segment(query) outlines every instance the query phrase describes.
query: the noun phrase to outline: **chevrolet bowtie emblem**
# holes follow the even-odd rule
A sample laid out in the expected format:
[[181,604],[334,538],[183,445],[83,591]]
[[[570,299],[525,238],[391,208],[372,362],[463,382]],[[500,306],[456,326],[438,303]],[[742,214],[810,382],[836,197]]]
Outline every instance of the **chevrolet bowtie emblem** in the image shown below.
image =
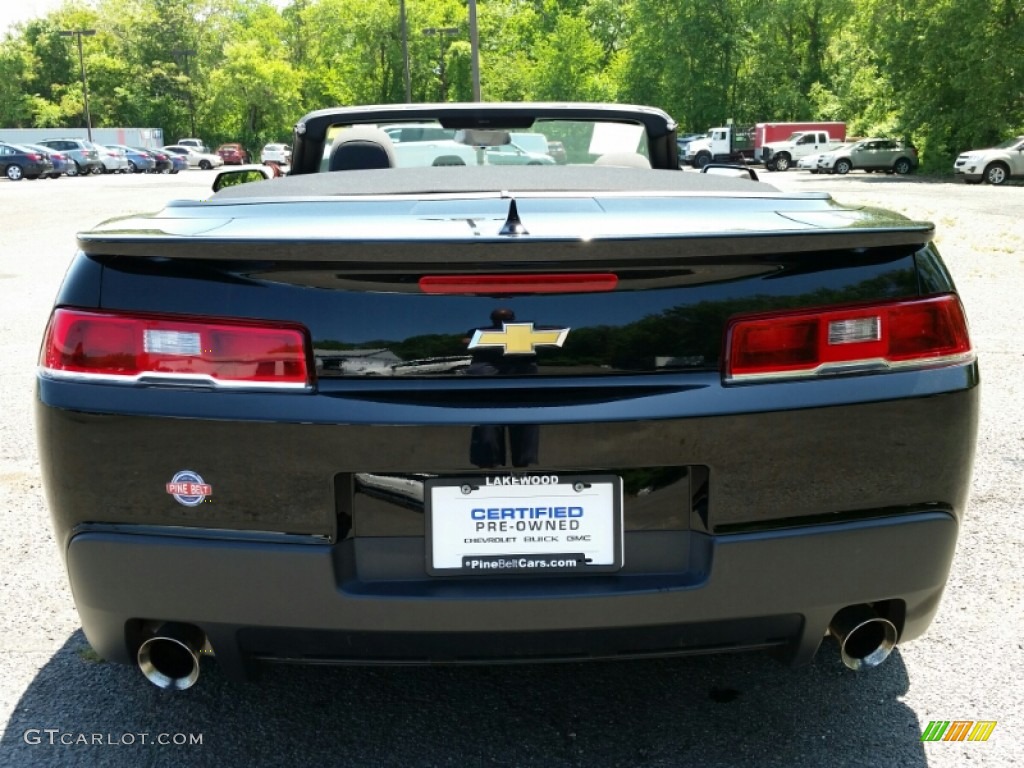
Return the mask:
[[566,328],[556,329],[536,330],[532,322],[522,323],[503,323],[501,330],[480,329],[476,330],[468,346],[469,350],[484,348],[502,348],[505,355],[534,354],[538,346],[562,346],[570,329]]

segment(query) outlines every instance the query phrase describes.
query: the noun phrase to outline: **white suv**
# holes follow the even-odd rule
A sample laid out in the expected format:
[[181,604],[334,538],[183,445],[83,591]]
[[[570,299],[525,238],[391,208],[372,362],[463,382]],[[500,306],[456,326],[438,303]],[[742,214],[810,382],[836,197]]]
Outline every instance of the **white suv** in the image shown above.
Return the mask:
[[283,165],[289,165],[291,158],[291,148],[286,145],[278,143],[271,143],[264,146],[261,152],[260,161],[264,164],[271,162],[277,163]]
[[976,184],[985,181],[993,185],[999,185],[1015,177],[1024,177],[1024,136],[1017,136],[989,149],[973,150],[961,154],[955,162],[954,171],[957,176],[962,175],[966,183]]

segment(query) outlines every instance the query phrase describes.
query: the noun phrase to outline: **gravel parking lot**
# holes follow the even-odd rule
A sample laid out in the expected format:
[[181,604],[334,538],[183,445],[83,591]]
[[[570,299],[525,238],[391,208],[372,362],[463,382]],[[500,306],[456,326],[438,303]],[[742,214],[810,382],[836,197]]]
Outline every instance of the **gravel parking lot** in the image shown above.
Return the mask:
[[[158,691],[137,670],[96,660],[81,632],[41,492],[31,412],[34,365],[47,314],[74,247],[74,232],[116,215],[159,209],[168,199],[207,196],[213,173],[192,171],[173,176],[131,175],[0,183],[4,223],[0,259],[0,409],[0,715],[3,719],[0,765],[37,766],[246,765],[457,766],[1001,766],[1024,762],[1024,581],[1020,564],[1024,541],[1019,500],[1024,497],[1024,296],[1024,186],[967,186],[949,181],[858,174],[825,178],[794,172],[762,176],[786,191],[826,190],[842,202],[890,208],[937,224],[939,245],[963,295],[983,368],[982,417],[972,501],[945,597],[929,634],[898,651],[879,669],[856,675],[842,667],[830,642],[809,667],[790,669],[761,654],[634,662],[447,668],[271,668],[253,684],[232,683],[208,662],[196,687],[178,695]],[[921,743],[921,732],[934,720],[998,721],[988,742]]]

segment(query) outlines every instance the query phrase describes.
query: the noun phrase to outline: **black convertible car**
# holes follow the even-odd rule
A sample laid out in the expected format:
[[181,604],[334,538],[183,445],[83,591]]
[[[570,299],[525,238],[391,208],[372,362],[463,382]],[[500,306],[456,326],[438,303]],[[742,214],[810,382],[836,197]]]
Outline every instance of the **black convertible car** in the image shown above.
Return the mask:
[[[740,169],[679,170],[675,122],[659,109],[595,104],[442,104],[348,108],[312,112],[297,124],[289,176],[242,184],[254,170],[227,171],[209,200],[173,202],[159,213],[107,222],[83,234],[44,336],[37,379],[37,432],[49,506],[86,636],[103,658],[138,665],[157,686],[181,689],[196,682],[203,654],[243,677],[261,662],[428,663],[635,657],[770,648],[792,663],[807,663],[830,631],[851,668],[870,667],[925,630],[939,606],[967,501],[978,412],[978,371],[959,297],[932,241],[933,226],[888,212],[843,206],[822,193],[784,194]],[[492,159],[511,146],[564,146],[566,163],[493,164]]]

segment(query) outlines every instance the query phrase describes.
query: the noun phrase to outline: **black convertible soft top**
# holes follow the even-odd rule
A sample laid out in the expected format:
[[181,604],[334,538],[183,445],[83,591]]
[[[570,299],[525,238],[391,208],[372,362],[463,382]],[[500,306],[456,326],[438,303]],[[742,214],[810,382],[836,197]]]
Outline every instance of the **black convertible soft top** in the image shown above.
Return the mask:
[[656,170],[594,165],[573,166],[470,166],[352,170],[290,176],[223,188],[214,195],[215,199],[343,196],[366,195],[427,195],[431,194],[517,192],[620,192],[633,193],[658,192],[721,193],[741,196],[779,193],[775,186],[740,177],[666,170]]

